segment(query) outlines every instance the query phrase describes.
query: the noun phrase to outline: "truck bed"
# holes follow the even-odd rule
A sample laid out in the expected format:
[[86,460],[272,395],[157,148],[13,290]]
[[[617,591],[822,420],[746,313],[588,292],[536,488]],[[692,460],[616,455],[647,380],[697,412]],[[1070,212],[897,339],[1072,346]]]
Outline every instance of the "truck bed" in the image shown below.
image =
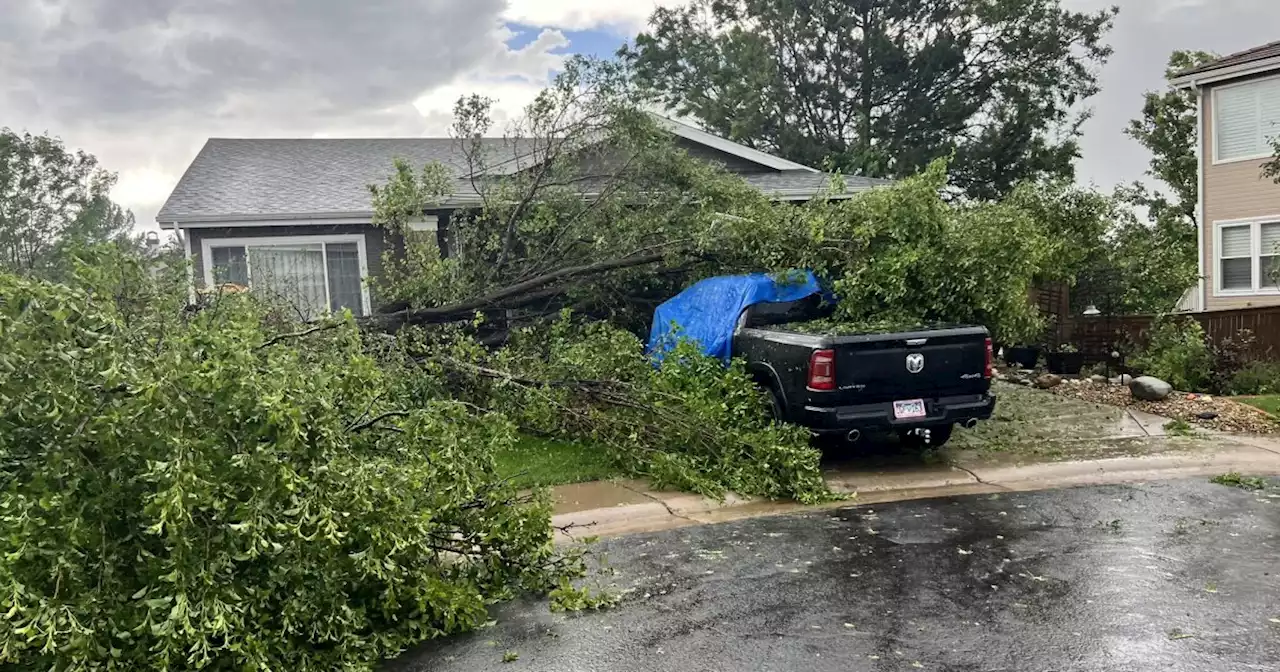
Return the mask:
[[[972,326],[933,328],[898,331],[869,329],[838,333],[826,328],[810,334],[793,324],[778,326],[745,327],[738,330],[734,343],[735,353],[747,360],[748,368],[779,397],[790,420],[821,430],[890,428],[921,424],[939,426],[989,417],[994,401],[989,392],[989,335],[985,328]],[[819,352],[834,359],[833,389],[815,389],[807,385],[811,358]],[[894,416],[894,402],[923,400],[927,416],[905,419]]]

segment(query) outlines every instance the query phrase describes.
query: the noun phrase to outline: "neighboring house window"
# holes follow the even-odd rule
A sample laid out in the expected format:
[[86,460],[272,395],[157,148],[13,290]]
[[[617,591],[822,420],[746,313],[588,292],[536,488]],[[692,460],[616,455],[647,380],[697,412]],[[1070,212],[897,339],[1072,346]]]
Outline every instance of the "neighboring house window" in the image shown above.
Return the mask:
[[1280,77],[1221,87],[1214,90],[1215,161],[1227,161],[1265,158],[1272,155],[1271,139],[1280,133]]
[[347,307],[356,315],[368,314],[368,302],[363,282],[367,267],[363,236],[305,236],[282,238],[212,239],[203,240],[206,285],[229,284],[247,286],[253,291],[285,302],[294,307],[303,319],[313,319],[327,312],[337,312]]
[[1280,291],[1273,274],[1280,268],[1280,221],[1220,224],[1217,228],[1217,289],[1222,292],[1248,293],[1263,292],[1274,293]]

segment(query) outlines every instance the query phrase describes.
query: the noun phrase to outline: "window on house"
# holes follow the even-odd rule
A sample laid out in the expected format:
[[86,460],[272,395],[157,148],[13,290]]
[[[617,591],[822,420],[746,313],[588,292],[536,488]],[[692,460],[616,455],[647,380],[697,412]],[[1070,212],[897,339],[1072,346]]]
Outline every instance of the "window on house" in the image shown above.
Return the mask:
[[1219,161],[1225,161],[1268,157],[1272,154],[1271,139],[1280,134],[1280,77],[1224,87],[1214,90],[1215,147],[1215,158]]
[[1222,225],[1218,227],[1217,261],[1218,265],[1218,290],[1230,292],[1280,291],[1276,277],[1280,272],[1280,222],[1258,222]]
[[1249,290],[1253,289],[1251,241],[1251,226],[1236,226],[1222,227],[1220,259],[1221,269],[1221,288],[1225,290]]
[[1260,247],[1259,252],[1259,284],[1261,288],[1272,289],[1280,288],[1276,278],[1280,273],[1280,222],[1275,223],[1264,223],[1259,226]]
[[330,311],[336,312],[348,307],[356,315],[365,315],[361,268],[361,242],[357,240],[320,240],[302,237],[294,239],[263,239],[259,241],[208,241],[207,280],[214,284],[230,283],[243,286],[293,306],[304,319],[312,319]]

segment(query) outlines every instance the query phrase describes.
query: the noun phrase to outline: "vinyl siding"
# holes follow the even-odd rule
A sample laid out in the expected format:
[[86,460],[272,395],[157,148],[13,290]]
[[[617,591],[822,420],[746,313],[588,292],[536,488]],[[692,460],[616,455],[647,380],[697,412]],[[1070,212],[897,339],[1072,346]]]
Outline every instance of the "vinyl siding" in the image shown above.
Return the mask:
[[1222,310],[1248,307],[1280,305],[1280,295],[1215,296],[1217,283],[1218,264],[1215,257],[1215,224],[1234,220],[1274,216],[1280,222],[1280,186],[1260,176],[1263,160],[1248,160],[1214,164],[1214,117],[1212,86],[1202,90],[1202,126],[1200,136],[1203,143],[1201,150],[1203,173],[1204,225],[1201,231],[1205,273],[1205,310]]

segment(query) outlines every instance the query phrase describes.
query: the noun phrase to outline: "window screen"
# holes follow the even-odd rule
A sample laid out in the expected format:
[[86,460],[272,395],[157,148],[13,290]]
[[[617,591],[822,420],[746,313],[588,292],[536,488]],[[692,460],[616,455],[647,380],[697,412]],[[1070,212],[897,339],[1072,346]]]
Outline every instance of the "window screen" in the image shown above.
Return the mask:
[[1250,83],[1218,89],[1214,94],[1213,101],[1214,129],[1217,160],[1229,160],[1270,155],[1270,140],[1280,134],[1280,79],[1269,79]]
[[248,271],[245,247],[215,247],[211,249],[212,257],[212,272],[214,284],[222,284],[226,283],[249,286]]
[[1245,225],[1221,228],[1221,249],[1219,254],[1221,267],[1221,288],[1227,290],[1253,289],[1251,242],[1251,226]]
[[348,307],[357,316],[362,314],[361,274],[359,264],[358,243],[327,243],[326,249],[330,296],[330,310],[336,312]]
[[1277,271],[1280,271],[1280,223],[1265,223],[1260,226],[1259,276],[1259,286],[1267,288],[1276,288],[1278,284]]

